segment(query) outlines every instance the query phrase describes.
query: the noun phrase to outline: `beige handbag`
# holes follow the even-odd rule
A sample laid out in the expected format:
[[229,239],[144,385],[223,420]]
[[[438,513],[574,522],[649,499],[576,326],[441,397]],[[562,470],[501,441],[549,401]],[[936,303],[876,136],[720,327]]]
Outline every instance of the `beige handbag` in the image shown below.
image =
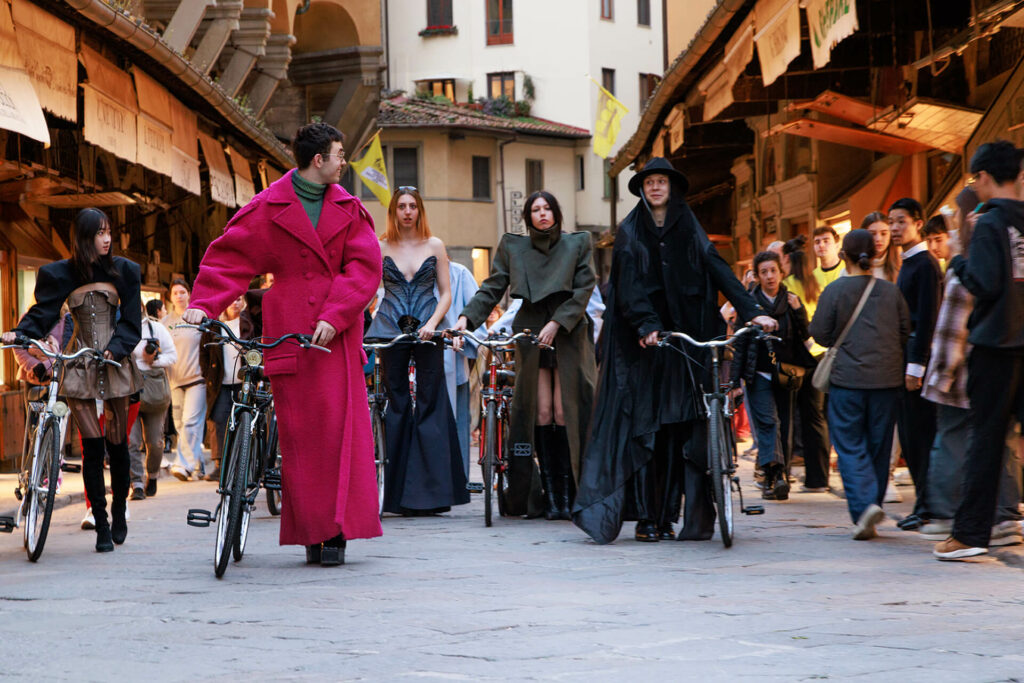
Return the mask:
[[812,383],[815,388],[824,393],[828,393],[832,368],[839,350],[846,338],[853,324],[860,314],[875,284],[875,278],[873,276],[862,295],[853,313],[836,342],[825,352],[812,377]]

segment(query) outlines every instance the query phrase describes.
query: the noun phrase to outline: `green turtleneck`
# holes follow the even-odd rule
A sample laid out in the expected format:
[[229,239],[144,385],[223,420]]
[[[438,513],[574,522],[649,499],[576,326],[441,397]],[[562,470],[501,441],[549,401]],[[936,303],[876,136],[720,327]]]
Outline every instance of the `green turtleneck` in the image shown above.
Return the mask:
[[292,174],[292,181],[293,187],[303,207],[307,214],[312,225],[315,231],[317,226],[323,203],[326,185],[315,183],[304,178],[297,171]]

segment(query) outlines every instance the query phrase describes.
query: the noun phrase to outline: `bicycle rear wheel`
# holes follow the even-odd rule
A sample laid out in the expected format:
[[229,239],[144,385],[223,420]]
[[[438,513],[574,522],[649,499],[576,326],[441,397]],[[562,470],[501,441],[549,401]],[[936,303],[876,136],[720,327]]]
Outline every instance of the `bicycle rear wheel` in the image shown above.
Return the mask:
[[[281,462],[281,457],[279,451],[279,442],[276,415],[273,415],[270,421],[267,451],[267,459],[268,467],[275,470],[280,474]],[[282,497],[281,490],[276,489],[266,488],[266,494],[267,504],[269,513],[273,516],[279,516],[281,513],[281,505]]]
[[24,530],[24,544],[29,561],[34,562],[38,560],[43,551],[51,518],[60,470],[60,456],[58,438],[59,432],[52,421],[47,420],[41,429],[41,433],[37,430],[36,439],[30,447],[38,447],[29,464],[26,490],[26,512]]
[[375,404],[371,410],[372,431],[374,442],[374,452],[378,493],[378,514],[382,515],[383,509],[387,458],[386,453],[385,431],[379,406]]
[[507,516],[507,499],[509,484],[508,476],[510,464],[509,428],[506,412],[499,421],[502,436],[500,452],[501,460],[495,464],[495,488],[497,492],[497,501],[499,516]]
[[248,436],[251,415],[243,412],[238,418],[236,428],[230,437],[230,446],[226,451],[226,462],[223,466],[221,489],[221,501],[219,507],[214,560],[216,577],[221,578],[226,570],[231,548],[238,533],[241,511],[242,498],[244,494],[244,481],[247,472],[249,443]]
[[728,548],[732,546],[734,526],[731,478],[731,459],[728,453],[720,398],[712,398],[709,405],[708,444],[708,453],[712,482],[712,487],[719,525],[720,536],[724,546]]
[[484,490],[484,501],[485,523],[486,528],[492,526],[492,500],[495,494],[496,482],[497,475],[496,470],[497,431],[500,427],[497,420],[495,403],[487,403],[484,421],[485,440],[484,451],[481,461],[482,478]]

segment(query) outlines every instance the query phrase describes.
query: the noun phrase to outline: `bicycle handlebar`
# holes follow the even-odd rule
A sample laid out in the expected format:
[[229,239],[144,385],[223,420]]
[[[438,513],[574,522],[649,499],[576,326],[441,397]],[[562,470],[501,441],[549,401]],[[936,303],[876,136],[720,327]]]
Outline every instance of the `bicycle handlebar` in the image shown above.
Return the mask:
[[752,333],[756,335],[758,339],[762,339],[772,341],[781,341],[781,339],[775,336],[767,334],[760,326],[754,325],[750,325],[737,330],[734,334],[724,339],[699,342],[683,332],[663,332],[659,334],[659,346],[666,346],[670,338],[678,338],[694,346],[702,348],[719,348],[728,346],[738,338],[744,335]]
[[553,346],[539,342],[537,336],[528,330],[510,336],[504,335],[482,339],[478,337],[473,333],[467,330],[452,330],[446,330],[447,333],[456,334],[469,338],[481,345],[491,348],[499,348],[511,346],[516,341],[520,339],[526,339],[541,348],[548,349],[553,349]]
[[119,362],[104,358],[102,351],[87,347],[83,347],[73,354],[66,354],[51,351],[45,347],[37,340],[32,339],[19,335],[13,344],[0,346],[0,350],[13,349],[27,349],[31,346],[36,348],[45,356],[53,360],[59,359],[65,362],[73,360],[85,356],[90,356],[102,365],[110,365],[118,368],[122,367]]
[[312,349],[324,352],[331,353],[330,349],[314,344],[310,335],[295,333],[286,334],[268,343],[261,342],[262,337],[246,340],[238,338],[228,326],[221,321],[210,318],[204,318],[200,324],[179,323],[171,327],[176,328],[182,328],[197,329],[203,332],[210,332],[221,337],[212,342],[218,344],[231,343],[239,347],[247,349],[272,349],[292,339],[305,349]]

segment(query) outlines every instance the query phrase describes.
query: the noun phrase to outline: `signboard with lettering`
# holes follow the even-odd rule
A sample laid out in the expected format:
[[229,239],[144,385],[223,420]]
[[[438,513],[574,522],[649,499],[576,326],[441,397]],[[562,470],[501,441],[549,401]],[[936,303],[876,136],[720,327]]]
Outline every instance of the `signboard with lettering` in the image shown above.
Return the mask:
[[111,152],[117,156],[132,162],[137,161],[137,114],[88,84],[82,84],[84,96],[84,118],[83,135],[86,140]]

